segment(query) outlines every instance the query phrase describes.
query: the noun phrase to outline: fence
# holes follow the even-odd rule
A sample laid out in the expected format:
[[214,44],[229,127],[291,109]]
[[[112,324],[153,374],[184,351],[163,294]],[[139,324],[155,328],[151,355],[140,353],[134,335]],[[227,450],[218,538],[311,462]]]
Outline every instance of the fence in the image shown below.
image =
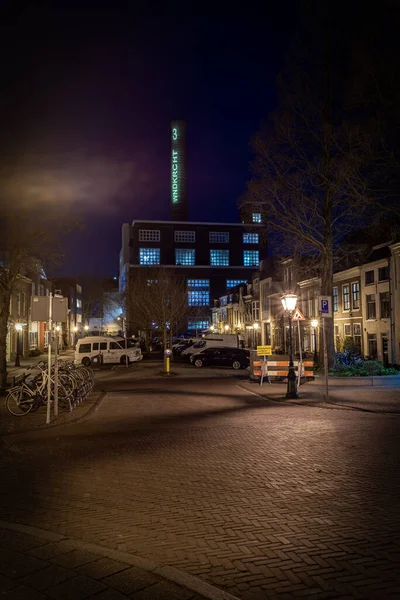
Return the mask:
[[[287,377],[288,374],[289,360],[266,360],[266,365],[267,371],[264,373],[264,377]],[[313,366],[313,361],[303,361],[300,376],[303,377],[314,377]],[[261,377],[264,361],[260,359],[255,359],[252,363],[252,373],[254,378]],[[298,374],[299,365],[300,361],[294,360],[294,365],[296,373]]]

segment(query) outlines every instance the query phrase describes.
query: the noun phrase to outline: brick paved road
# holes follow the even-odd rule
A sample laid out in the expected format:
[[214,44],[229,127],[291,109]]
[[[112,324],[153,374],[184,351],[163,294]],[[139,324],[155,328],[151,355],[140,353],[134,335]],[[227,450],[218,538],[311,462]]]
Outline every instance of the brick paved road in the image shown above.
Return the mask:
[[90,421],[2,442],[8,445],[2,461],[8,466],[0,493],[0,519],[17,521],[136,554],[193,574],[243,598],[342,597],[373,598],[400,597],[399,416],[270,403],[236,386],[234,381],[189,381],[125,382],[120,380],[108,383],[114,388]]

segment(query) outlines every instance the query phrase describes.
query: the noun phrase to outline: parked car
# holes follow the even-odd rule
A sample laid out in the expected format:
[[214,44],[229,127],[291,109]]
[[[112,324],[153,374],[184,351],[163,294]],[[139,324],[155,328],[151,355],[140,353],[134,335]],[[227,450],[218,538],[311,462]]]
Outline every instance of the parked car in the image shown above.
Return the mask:
[[198,368],[205,366],[229,366],[235,369],[239,369],[248,367],[250,362],[249,351],[240,348],[228,347],[210,347],[212,348],[207,348],[195,354],[192,354],[190,358],[191,363],[195,365]]
[[120,363],[122,364],[139,361],[143,358],[140,348],[136,347],[131,340],[126,340],[119,336],[112,337],[108,336],[88,336],[78,340],[75,351],[75,364],[82,364],[85,366],[91,366],[92,358],[101,355],[103,364],[112,363]]
[[182,352],[190,347],[199,340],[195,339],[184,339],[179,341],[179,343],[175,344],[172,348],[174,357],[175,356],[180,356]]
[[213,334],[208,334],[196,342],[192,345],[181,351],[181,356],[187,359],[190,359],[192,355],[208,348],[217,347],[231,347],[240,348],[242,347],[240,337],[235,334],[219,334],[215,333]]

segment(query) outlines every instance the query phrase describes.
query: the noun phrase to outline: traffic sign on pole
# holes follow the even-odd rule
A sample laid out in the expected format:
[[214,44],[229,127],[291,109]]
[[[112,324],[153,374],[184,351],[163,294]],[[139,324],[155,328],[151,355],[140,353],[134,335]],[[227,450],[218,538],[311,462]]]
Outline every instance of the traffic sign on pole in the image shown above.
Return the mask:
[[321,317],[325,318],[328,317],[332,317],[332,299],[328,296],[319,296],[319,310]]
[[301,310],[297,307],[296,308],[294,312],[293,311],[292,321],[302,321],[306,320],[306,319]]

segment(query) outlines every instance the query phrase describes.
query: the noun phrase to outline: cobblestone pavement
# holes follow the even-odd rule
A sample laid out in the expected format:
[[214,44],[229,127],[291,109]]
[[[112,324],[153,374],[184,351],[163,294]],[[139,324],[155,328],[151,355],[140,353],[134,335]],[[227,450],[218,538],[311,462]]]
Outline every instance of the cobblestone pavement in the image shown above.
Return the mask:
[[400,596],[399,415],[347,410],[331,410],[268,401],[243,389],[230,380],[175,381],[109,381],[107,397],[88,421],[58,429],[36,432],[28,435],[3,438],[3,484],[0,491],[0,519],[29,525],[131,553],[189,573],[243,598],[387,598]]
[[126,553],[115,552],[89,544],[85,544],[54,534],[23,526],[12,528],[12,524],[0,523],[0,597],[5,600],[74,599],[95,598],[99,600],[120,600],[124,599],[149,600],[156,598],[163,600],[205,600],[205,597],[188,588],[174,583],[162,577],[155,566],[142,561],[148,569],[138,567],[136,558]]

